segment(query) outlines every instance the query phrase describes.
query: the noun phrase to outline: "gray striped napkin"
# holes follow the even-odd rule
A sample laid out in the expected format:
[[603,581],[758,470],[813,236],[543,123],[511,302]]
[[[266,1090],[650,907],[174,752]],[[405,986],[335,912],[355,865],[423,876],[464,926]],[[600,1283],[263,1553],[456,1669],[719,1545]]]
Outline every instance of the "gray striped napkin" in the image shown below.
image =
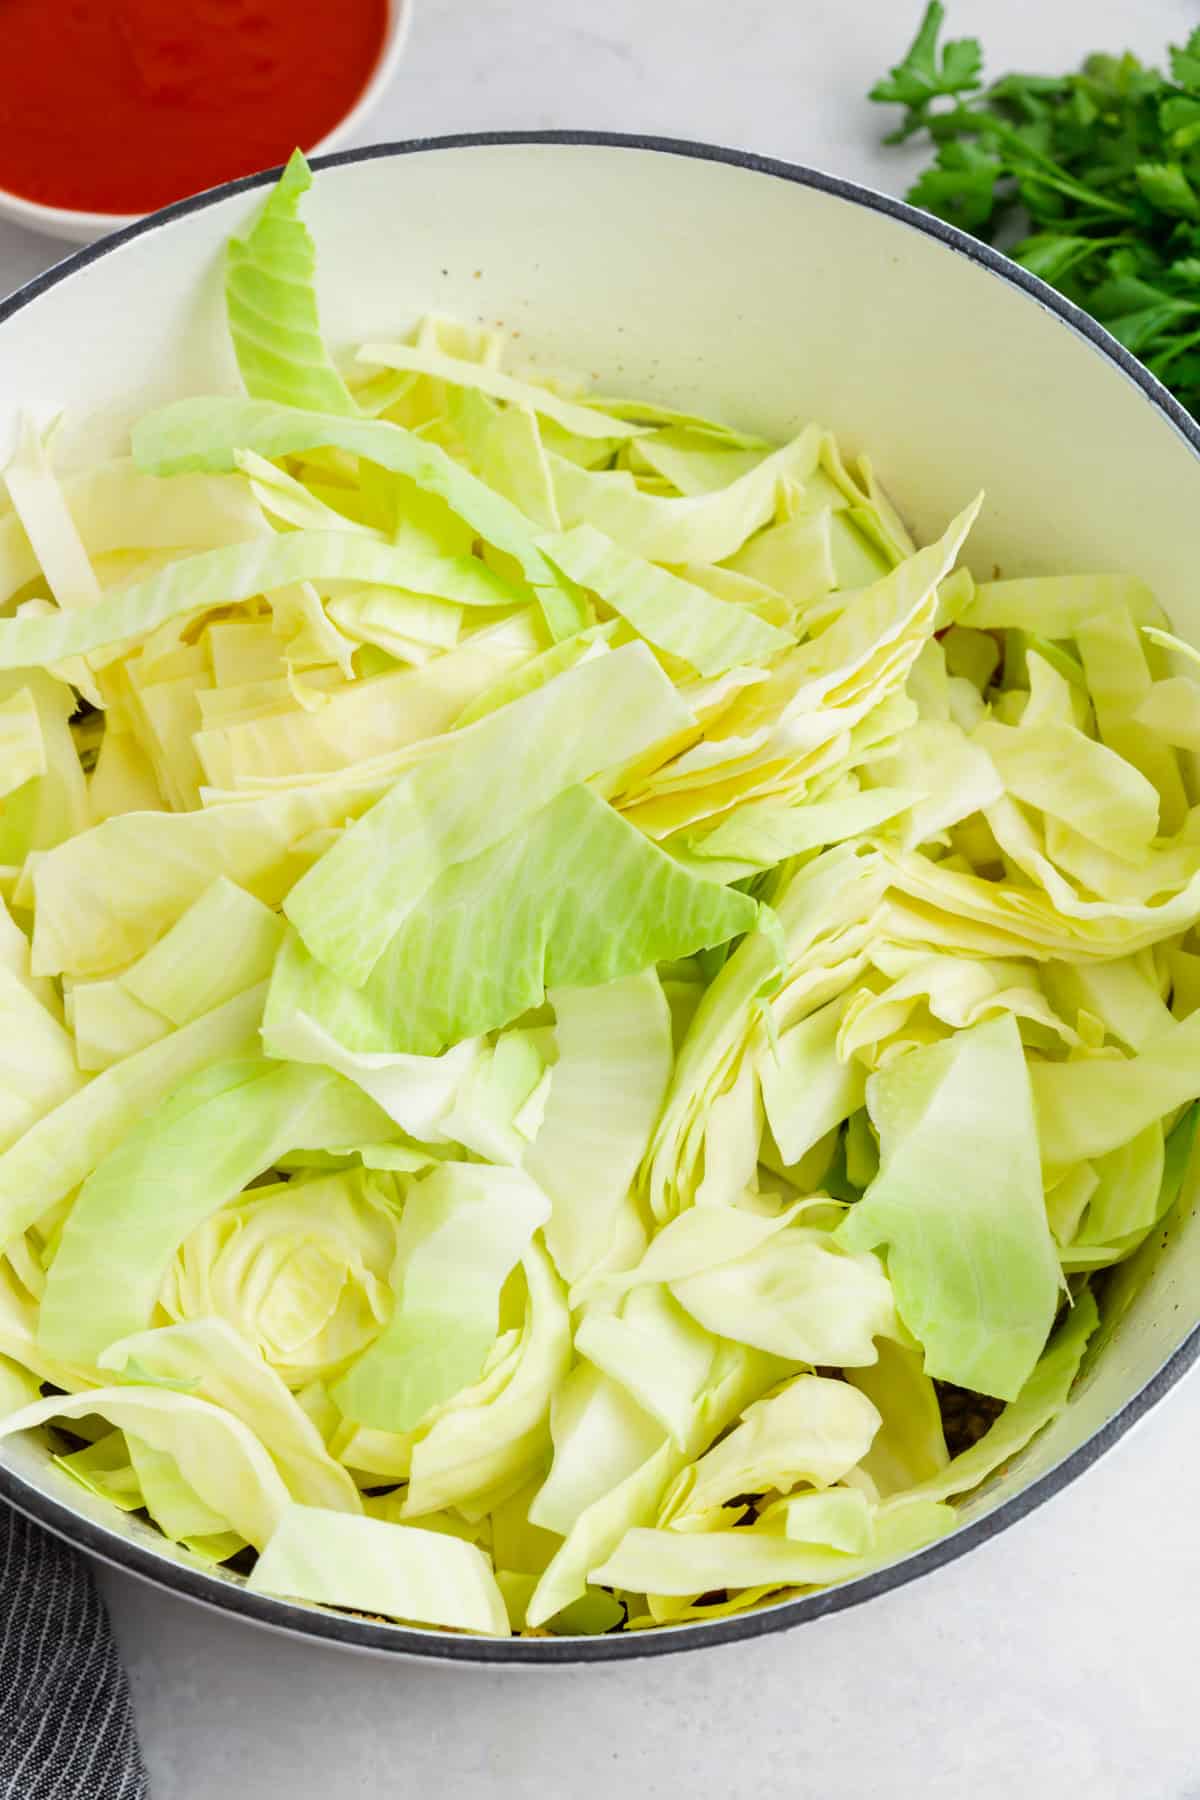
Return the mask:
[[149,1791],[137,1737],[128,1685],[103,1606],[85,1562],[67,1546],[0,1503],[0,1800],[146,1800]]

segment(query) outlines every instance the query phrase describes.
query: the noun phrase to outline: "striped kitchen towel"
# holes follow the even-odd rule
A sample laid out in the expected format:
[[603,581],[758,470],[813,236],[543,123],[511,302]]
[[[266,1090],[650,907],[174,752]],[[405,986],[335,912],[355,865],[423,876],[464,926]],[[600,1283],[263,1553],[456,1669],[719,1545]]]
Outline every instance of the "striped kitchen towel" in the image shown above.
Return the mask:
[[86,1563],[69,1547],[0,1503],[0,1800],[146,1800],[149,1791],[137,1737],[128,1685],[105,1611]]

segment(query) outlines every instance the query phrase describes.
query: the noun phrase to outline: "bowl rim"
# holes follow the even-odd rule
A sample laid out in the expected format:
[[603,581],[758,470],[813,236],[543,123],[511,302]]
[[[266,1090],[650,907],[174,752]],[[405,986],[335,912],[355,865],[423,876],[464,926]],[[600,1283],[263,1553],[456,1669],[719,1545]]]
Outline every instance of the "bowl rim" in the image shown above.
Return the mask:
[[[384,1622],[255,1593],[230,1577],[178,1562],[142,1546],[55,1499],[0,1461],[0,1500],[106,1563],[164,1590],[265,1627],[314,1642],[432,1662],[500,1666],[549,1666],[624,1661],[758,1638],[856,1606],[948,1564],[1017,1522],[1067,1487],[1153,1409],[1200,1358],[1200,1320],[1149,1380],[1087,1440],[1022,1491],[925,1549],[842,1585],[725,1618],[600,1637],[483,1638]],[[538,146],[639,151],[722,164],[797,184],[897,221],[938,241],[1029,296],[1119,369],[1169,422],[1200,461],[1200,425],[1158,380],[1091,316],[999,251],[930,214],[860,183],[796,163],[691,140],[645,134],[579,130],[508,130],[443,135],[371,145],[312,157],[314,170],[436,151]],[[0,301],[0,325],[91,264],[142,236],[231,196],[269,185],[281,171],[272,169],[225,183],[151,213],[70,254]]]
[[[407,45],[416,0],[387,0],[387,19],[383,37],[365,83],[344,113],[312,146],[309,158],[332,153],[349,135],[358,129],[378,104],[397,71]],[[104,238],[144,220],[158,217],[162,209],[144,213],[112,213],[62,206],[34,200],[0,183],[0,216],[38,234],[59,237],[64,241],[85,242]],[[205,189],[202,194],[213,194],[217,189]],[[178,204],[187,204],[195,195]]]

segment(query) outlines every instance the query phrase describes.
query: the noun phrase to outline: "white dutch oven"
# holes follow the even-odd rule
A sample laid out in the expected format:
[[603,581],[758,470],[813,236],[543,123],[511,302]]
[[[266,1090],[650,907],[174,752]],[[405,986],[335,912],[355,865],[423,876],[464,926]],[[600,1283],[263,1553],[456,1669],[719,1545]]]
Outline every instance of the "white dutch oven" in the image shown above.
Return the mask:
[[[1200,643],[1200,429],[1110,337],[1037,281],[975,241],[899,203],[808,170],[682,143],[558,133],[454,139],[384,147],[323,158],[307,213],[319,243],[322,314],[333,346],[393,335],[431,309],[516,330],[529,358],[593,373],[607,390],[659,398],[783,438],[811,418],[833,426],[847,449],[869,448],[884,481],[919,537],[931,538],[981,486],[988,498],[969,556],[978,574],[1121,570],[1147,579],[1182,633]],[[90,1551],[173,1590],[262,1623],[349,1646],[457,1660],[520,1663],[623,1658],[759,1635],[859,1602],[941,1564],[1014,1521],[1087,1469],[1200,1355],[1200,1226],[1193,1183],[1172,1223],[1114,1276],[1104,1303],[1105,1323],[1066,1413],[962,1508],[963,1526],[939,1544],[859,1581],[739,1617],[625,1637],[494,1641],[398,1627],[249,1594],[236,1575],[211,1569],[88,1495],[57,1470],[34,1438],[0,1444],[0,1496]],[[236,383],[222,312],[220,250],[259,205],[265,175],[183,202],[83,251],[0,306],[0,452],[22,406],[104,414],[113,448],[130,419],[155,402]]]

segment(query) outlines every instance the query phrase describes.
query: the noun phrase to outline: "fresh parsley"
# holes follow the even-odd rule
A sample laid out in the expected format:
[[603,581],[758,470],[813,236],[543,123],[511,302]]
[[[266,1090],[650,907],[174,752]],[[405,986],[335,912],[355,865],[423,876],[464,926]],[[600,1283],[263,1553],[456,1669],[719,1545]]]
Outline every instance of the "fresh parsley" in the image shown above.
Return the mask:
[[936,146],[935,160],[908,192],[912,202],[1004,249],[1094,316],[1161,379],[1193,413],[1200,415],[1200,28],[1169,54],[1170,78],[1131,55],[1093,54],[1077,72],[1055,76],[1012,74],[984,87],[982,48],[974,38],[939,42],[946,13],[941,0],[931,0],[909,51],[869,97],[905,108],[900,125],[885,141],[899,143],[924,130]]

